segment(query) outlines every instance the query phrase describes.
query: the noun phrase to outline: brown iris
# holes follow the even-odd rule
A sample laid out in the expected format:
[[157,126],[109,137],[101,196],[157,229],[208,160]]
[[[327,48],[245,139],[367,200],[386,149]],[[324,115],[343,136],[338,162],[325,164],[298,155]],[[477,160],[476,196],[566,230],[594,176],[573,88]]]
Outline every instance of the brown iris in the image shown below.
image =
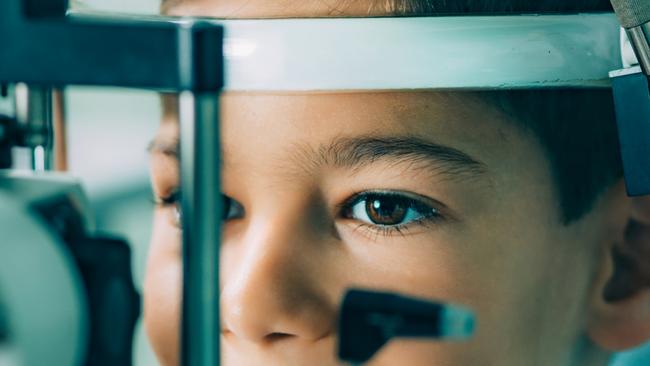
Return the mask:
[[373,223],[381,225],[396,225],[403,222],[409,209],[409,204],[403,199],[396,197],[389,197],[385,196],[383,197],[369,197],[366,201],[366,212]]

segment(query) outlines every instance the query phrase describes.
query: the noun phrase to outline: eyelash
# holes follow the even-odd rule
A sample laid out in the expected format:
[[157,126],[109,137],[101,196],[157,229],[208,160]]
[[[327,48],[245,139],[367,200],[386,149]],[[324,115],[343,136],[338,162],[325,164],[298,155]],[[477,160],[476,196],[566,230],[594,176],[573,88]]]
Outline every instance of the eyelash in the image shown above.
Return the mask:
[[181,223],[181,214],[179,206],[180,204],[180,191],[176,190],[172,192],[172,193],[165,197],[159,197],[155,196],[152,200],[153,204],[158,207],[163,208],[175,208],[174,216],[175,214],[172,224],[175,226],[180,227]]
[[414,198],[412,194],[393,191],[364,191],[354,195],[340,206],[340,216],[350,220],[360,221],[350,217],[346,217],[355,205],[363,201],[374,197],[397,198],[409,202],[408,209],[414,209],[418,206],[424,207],[431,212],[427,213],[418,211],[423,216],[405,224],[385,225],[363,222],[359,222],[354,226],[353,233],[363,229],[362,233],[374,242],[380,237],[391,237],[397,235],[405,237],[414,226],[427,227],[445,219],[439,210],[431,205],[423,202],[424,198]]
[[179,203],[180,197],[180,193],[179,191],[175,191],[169,195],[165,197],[156,197],[153,199],[153,203],[160,206],[165,207],[175,205]]

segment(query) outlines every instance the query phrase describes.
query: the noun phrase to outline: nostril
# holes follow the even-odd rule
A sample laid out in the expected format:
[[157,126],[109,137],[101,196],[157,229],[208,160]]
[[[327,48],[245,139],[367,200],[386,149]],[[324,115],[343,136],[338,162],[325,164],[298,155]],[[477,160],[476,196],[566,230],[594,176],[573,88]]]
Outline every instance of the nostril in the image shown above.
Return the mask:
[[268,334],[265,338],[265,341],[269,343],[273,343],[289,339],[295,337],[295,335],[284,333],[270,333],[272,334]]

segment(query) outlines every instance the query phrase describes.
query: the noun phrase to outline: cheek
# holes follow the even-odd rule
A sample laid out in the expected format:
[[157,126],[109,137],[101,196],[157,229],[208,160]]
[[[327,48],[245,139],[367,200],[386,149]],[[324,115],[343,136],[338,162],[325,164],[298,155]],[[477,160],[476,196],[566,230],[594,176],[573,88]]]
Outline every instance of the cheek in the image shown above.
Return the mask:
[[584,296],[587,289],[588,270],[584,261],[587,256],[580,252],[579,242],[572,242],[558,235],[551,235],[535,229],[527,226],[526,230],[512,229],[511,235],[501,235],[481,244],[491,244],[492,252],[482,255],[482,260],[476,259],[477,266],[481,267],[482,276],[475,276],[475,306],[479,313],[478,331],[476,340],[484,352],[503,356],[501,365],[514,360],[524,364],[533,355],[544,362],[539,364],[563,364],[566,360],[560,358],[569,354],[569,348],[576,340],[581,330],[582,309],[584,309]]
[[180,254],[180,238],[177,230],[167,223],[164,214],[156,213],[153,228],[153,233],[144,288],[144,320],[146,329],[152,345],[162,365],[177,365],[179,352],[180,309],[182,281],[182,266]]

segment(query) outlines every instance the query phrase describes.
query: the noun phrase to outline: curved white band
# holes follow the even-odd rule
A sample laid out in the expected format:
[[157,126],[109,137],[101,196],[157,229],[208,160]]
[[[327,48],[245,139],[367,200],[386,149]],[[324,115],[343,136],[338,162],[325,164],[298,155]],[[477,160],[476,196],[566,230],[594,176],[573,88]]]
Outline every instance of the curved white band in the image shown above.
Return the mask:
[[608,71],[621,68],[620,28],[614,14],[577,14],[573,15],[543,15],[387,18],[284,19],[268,20],[225,20],[216,22],[226,27],[226,89],[241,91],[304,91],[414,89],[472,89],[562,87],[609,87]]

